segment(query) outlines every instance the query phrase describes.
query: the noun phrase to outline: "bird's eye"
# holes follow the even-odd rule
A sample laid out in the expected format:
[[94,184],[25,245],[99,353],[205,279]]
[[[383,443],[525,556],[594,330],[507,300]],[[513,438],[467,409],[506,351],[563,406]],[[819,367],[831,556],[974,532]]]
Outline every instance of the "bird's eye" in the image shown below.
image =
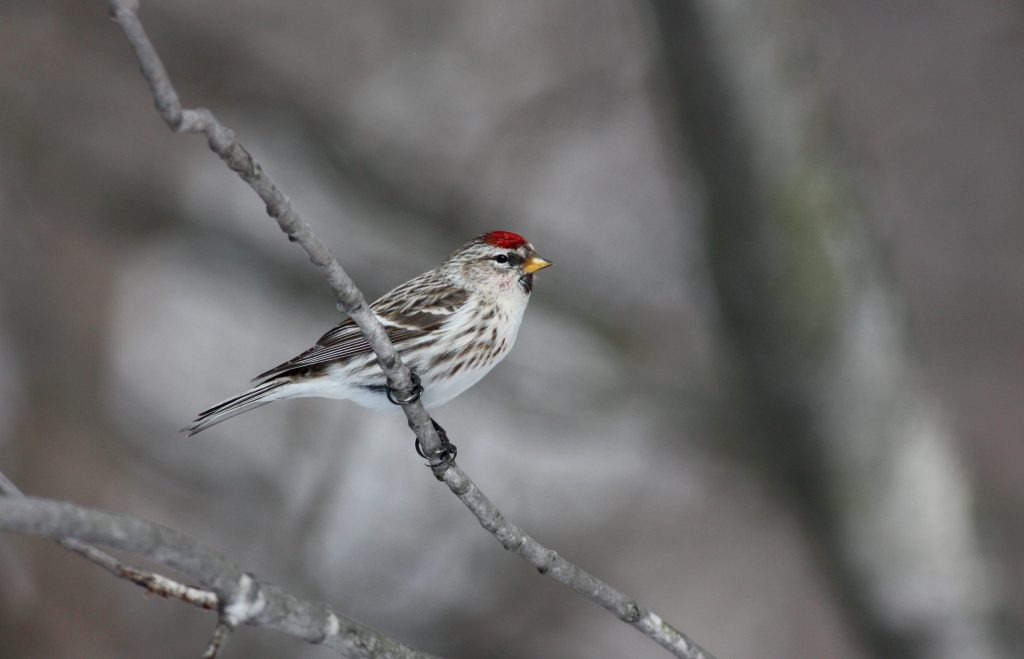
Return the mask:
[[509,257],[505,254],[499,254],[493,257],[496,262],[502,264],[509,262]]

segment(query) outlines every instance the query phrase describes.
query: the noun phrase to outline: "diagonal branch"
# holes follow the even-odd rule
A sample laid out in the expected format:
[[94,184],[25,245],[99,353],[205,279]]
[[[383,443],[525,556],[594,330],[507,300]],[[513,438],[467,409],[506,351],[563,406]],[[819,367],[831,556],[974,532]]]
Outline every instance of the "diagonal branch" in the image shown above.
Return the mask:
[[372,659],[431,659],[432,655],[417,652],[363,625],[337,614],[324,604],[312,603],[296,598],[274,585],[258,581],[222,555],[178,531],[128,515],[81,507],[68,503],[35,498],[0,496],[0,531],[15,532],[53,538],[63,543],[72,537],[80,543],[98,544],[140,555],[183,573],[207,587],[221,603],[221,617],[210,647],[216,649],[226,643],[226,628],[242,623],[274,629],[335,650],[345,657]]
[[[350,316],[362,332],[374,352],[391,388],[397,391],[400,398],[408,400],[414,388],[409,369],[404,365],[377,318],[370,310],[362,294],[325,245],[293,208],[288,199],[235,137],[232,131],[219,122],[209,110],[183,108],[166,71],[139,19],[137,0],[109,0],[110,13],[123,29],[153,94],[157,111],[173,131],[205,134],[212,150],[255,191],[266,204],[267,212],[292,241],[298,243],[325,277],[335,295],[339,308]],[[639,606],[636,601],[561,557],[506,520],[496,507],[455,463],[439,460],[441,441],[422,403],[417,399],[402,405],[410,426],[431,462],[435,475],[446,484],[474,514],[482,526],[493,534],[505,548],[525,559],[540,571],[604,607],[679,657],[687,659],[713,659],[711,655],[654,613]]]
[[[211,111],[205,108],[183,108],[160,59],[146,33],[138,16],[138,2],[134,0],[109,0],[110,14],[121,26],[134,51],[142,72],[152,91],[156,108],[167,125],[175,132],[204,133],[211,149],[256,192],[266,206],[266,210],[291,241],[298,244],[325,278],[335,295],[338,307],[354,321],[373,349],[390,387],[398,393],[398,400],[413,400],[413,382],[409,370],[402,362],[379,320],[370,310],[364,296],[325,245],[293,208],[290,201],[236,138],[233,132],[218,121]],[[441,441],[422,403],[417,399],[402,405],[410,426],[427,454],[439,454]]]
[[500,511],[456,465],[444,474],[444,481],[477,518],[481,525],[496,537],[503,547],[527,561],[541,573],[549,576],[605,608],[617,617],[642,632],[678,657],[686,659],[715,659],[712,655],[652,611],[642,607],[632,598],[560,556],[556,551],[547,548],[514,524],[508,522]]
[[203,656],[203,659],[216,659],[219,654],[227,644],[236,625],[235,621],[227,616],[220,617]]

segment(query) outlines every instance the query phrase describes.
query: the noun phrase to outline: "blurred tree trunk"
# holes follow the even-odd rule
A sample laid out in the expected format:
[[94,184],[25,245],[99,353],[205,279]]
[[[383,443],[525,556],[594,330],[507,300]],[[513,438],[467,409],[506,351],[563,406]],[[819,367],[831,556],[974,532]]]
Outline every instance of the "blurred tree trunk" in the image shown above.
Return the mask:
[[[103,236],[78,222],[54,223],[53,218],[77,217],[91,211],[66,200],[79,198],[73,184],[69,184],[58,194],[33,187],[44,177],[45,162],[23,155],[18,173],[8,177],[11,188],[21,193],[10,200],[11,213],[0,221],[0,230],[11,247],[0,266],[0,278],[5,284],[0,300],[0,313],[8,322],[13,350],[18,357],[16,374],[21,395],[12,416],[12,441],[0,450],[0,464],[13,465],[27,491],[101,504],[114,469],[103,448],[103,368],[109,336],[109,306],[113,293],[117,248]],[[36,590],[25,594],[24,610],[35,610],[37,615],[10,615],[0,627],[0,647],[29,654],[42,648],[53,656],[70,655],[84,636],[103,644],[102,630],[112,628],[110,611],[88,604],[109,578],[98,571],[84,569],[77,560],[64,560],[60,550],[49,547],[28,551],[25,545],[23,566]],[[65,592],[65,597],[45,597],[52,592]],[[37,154],[50,154],[49,149],[39,147]],[[53,620],[68,621],[56,626]]]
[[816,61],[805,8],[796,2],[728,3],[652,0],[666,64],[667,128],[676,135],[681,166],[692,166],[703,183],[705,243],[720,316],[722,341],[732,367],[731,408],[752,444],[754,460],[784,486],[819,546],[819,555],[868,650],[881,656],[930,658],[1001,657],[994,624],[1002,602],[980,549],[972,513],[972,491],[954,443],[936,404],[916,370],[895,294],[888,285],[855,195],[849,193],[850,170],[835,158],[841,141],[827,127],[828,78],[807,65]]

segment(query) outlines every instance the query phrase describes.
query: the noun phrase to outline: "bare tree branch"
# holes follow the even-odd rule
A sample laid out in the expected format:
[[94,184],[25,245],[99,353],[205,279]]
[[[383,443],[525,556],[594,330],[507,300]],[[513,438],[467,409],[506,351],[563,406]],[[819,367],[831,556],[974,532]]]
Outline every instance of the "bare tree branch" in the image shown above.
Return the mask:
[[[335,295],[339,309],[353,319],[373,349],[392,389],[399,393],[398,400],[410,400],[414,388],[409,369],[402,363],[380,322],[370,310],[364,296],[325,245],[293,208],[290,201],[236,138],[233,132],[218,121],[211,111],[205,108],[183,108],[164,67],[138,17],[138,3],[134,0],[109,0],[110,13],[121,26],[136,55],[141,70],[152,90],[156,107],[164,121],[173,131],[205,134],[211,149],[256,192],[266,205],[266,210],[292,242],[299,244],[327,281]],[[441,446],[441,441],[422,403],[418,399],[402,405],[411,427],[428,455],[436,453]]]
[[563,558],[556,552],[539,543],[517,526],[507,521],[501,512],[457,466],[453,466],[444,476],[444,482],[474,514],[482,526],[494,535],[506,550],[513,552],[534,566],[541,573],[549,576],[604,607],[621,620],[633,626],[677,656],[689,659],[714,659],[713,656],[653,612],[642,607],[632,598]]
[[[118,578],[126,579],[161,597],[177,599],[204,609],[214,610],[218,609],[218,599],[215,593],[185,585],[158,574],[152,573],[123,563],[106,552],[74,538],[56,538],[57,543],[67,550],[78,554],[103,568]],[[25,495],[0,471],[0,495],[10,497],[21,498]]]
[[365,659],[431,659],[432,655],[415,651],[367,627],[333,612],[327,605],[300,600],[274,585],[257,580],[219,553],[176,530],[124,514],[81,507],[68,503],[28,497],[0,497],[0,530],[54,538],[59,541],[74,538],[81,542],[102,545],[138,554],[189,576],[213,591],[221,604],[221,618],[206,653],[223,646],[229,632],[220,627],[245,624],[270,628],[334,649],[346,657]]
[[[408,399],[414,388],[409,369],[404,364],[360,291],[324,244],[294,209],[288,199],[229,130],[206,108],[184,109],[165,69],[138,17],[138,3],[134,0],[109,0],[110,13],[122,27],[153,93],[156,107],[165,122],[174,131],[206,134],[210,148],[257,193],[265,203],[268,213],[293,242],[298,243],[325,277],[336,297],[338,307],[354,320],[374,352],[391,388],[398,392],[400,399]],[[430,459],[433,470],[474,514],[482,526],[494,535],[505,548],[522,557],[539,570],[604,607],[679,657],[690,659],[714,659],[711,655],[654,613],[639,606],[636,601],[561,557],[506,520],[495,506],[454,462],[442,463],[437,457]],[[423,404],[417,399],[401,405],[411,428],[428,455],[437,455],[441,441]]]
[[216,659],[220,652],[226,645],[236,625],[233,620],[226,616],[221,616],[219,619],[206,650],[203,655],[203,659]]

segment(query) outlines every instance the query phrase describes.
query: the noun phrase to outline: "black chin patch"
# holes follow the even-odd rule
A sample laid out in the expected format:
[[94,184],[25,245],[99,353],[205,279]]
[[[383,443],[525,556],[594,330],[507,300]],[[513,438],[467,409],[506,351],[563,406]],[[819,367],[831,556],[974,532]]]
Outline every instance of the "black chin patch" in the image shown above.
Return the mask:
[[531,293],[533,286],[533,274],[527,274],[519,276],[519,284],[527,294]]

